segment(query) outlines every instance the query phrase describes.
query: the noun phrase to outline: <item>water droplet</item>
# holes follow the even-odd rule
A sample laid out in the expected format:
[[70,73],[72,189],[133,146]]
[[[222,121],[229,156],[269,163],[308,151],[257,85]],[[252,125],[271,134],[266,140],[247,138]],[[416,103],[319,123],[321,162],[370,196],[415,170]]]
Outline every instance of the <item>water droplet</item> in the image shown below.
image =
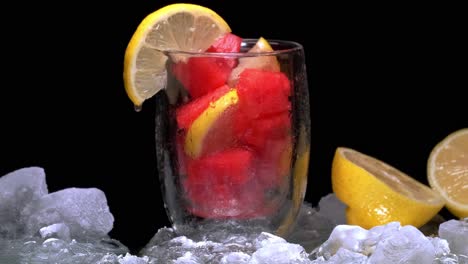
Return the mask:
[[136,112],[140,112],[142,110],[142,106],[141,105],[137,106],[139,105],[134,105],[134,109]]

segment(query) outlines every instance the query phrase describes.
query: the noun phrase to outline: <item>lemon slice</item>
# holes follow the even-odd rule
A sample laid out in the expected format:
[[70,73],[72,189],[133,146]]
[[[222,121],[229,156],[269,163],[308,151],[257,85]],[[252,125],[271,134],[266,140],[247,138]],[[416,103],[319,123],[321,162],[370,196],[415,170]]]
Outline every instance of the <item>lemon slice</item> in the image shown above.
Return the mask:
[[188,129],[185,141],[185,151],[190,157],[195,158],[199,157],[202,151],[203,143],[208,132],[213,125],[222,115],[228,108],[238,103],[238,95],[236,89],[232,89],[215,101],[194,120],[192,124]]
[[[261,55],[263,56],[244,57],[239,59],[239,63],[232,71],[229,77],[228,83],[231,87],[235,87],[240,75],[244,69],[249,68],[259,69],[273,71],[277,73],[280,69],[279,63],[275,55]],[[260,37],[255,44],[251,49],[249,49],[248,53],[252,53],[273,52],[274,50],[266,39],[262,37]]]
[[443,196],[446,202],[447,209],[454,215],[460,218],[468,217],[468,128],[464,128],[453,132],[443,139],[434,147],[429,156],[427,167],[429,185]]
[[393,167],[377,159],[359,152],[352,149],[340,147],[336,150],[332,165],[332,188],[337,197],[348,206],[346,214],[348,224],[360,226],[364,228],[371,228],[378,225],[383,225],[393,221],[398,221],[402,225],[412,225],[416,227],[422,226],[435,216],[444,205],[444,200],[437,192]]
[[205,51],[217,38],[231,31],[227,23],[215,12],[205,7],[193,4],[178,3],[165,6],[155,11],[144,18],[135,31],[126,49],[124,61],[124,83],[127,94],[130,99],[136,107],[140,107],[145,100],[153,96],[166,86],[166,62],[167,58],[163,51],[172,50],[195,52]]

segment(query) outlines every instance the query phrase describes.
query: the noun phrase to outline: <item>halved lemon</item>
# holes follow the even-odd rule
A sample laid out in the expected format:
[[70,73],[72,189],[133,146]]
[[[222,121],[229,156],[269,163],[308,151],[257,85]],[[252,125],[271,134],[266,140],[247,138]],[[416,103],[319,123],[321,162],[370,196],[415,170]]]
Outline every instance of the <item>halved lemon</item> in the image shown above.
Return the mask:
[[444,205],[444,200],[436,191],[382,161],[349,148],[339,147],[335,153],[332,165],[332,188],[337,197],[348,206],[346,214],[348,224],[360,226],[364,228],[371,228],[378,225],[383,225],[393,221],[398,221],[402,225],[412,225],[416,227],[422,226],[435,216]]
[[430,186],[435,190],[440,193],[445,200],[447,209],[454,215],[460,218],[468,217],[468,128],[464,128],[453,132],[439,142],[432,150],[429,157],[427,167],[427,175]]
[[216,13],[210,9],[199,5],[182,3],[178,3],[165,6],[155,11],[144,18],[135,31],[126,49],[124,61],[124,83],[127,94],[130,99],[136,107],[140,107],[145,100],[153,96],[166,86],[166,62],[167,58],[163,51],[172,50],[195,52],[205,51],[217,38],[231,31],[227,23]]
[[[239,59],[238,65],[233,69],[229,77],[228,83],[230,87],[235,87],[239,78],[239,76],[244,69],[249,68],[268,70],[278,72],[280,69],[279,63],[275,55],[263,55],[259,56],[245,57]],[[260,37],[252,48],[248,50],[248,53],[253,53],[270,52],[274,51],[274,50],[266,39],[262,37]]]

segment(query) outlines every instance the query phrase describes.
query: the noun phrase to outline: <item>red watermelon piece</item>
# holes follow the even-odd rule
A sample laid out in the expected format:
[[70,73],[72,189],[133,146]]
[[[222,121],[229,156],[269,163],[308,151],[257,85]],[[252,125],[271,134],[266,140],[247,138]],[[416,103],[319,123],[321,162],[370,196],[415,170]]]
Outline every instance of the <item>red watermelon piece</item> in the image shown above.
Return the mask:
[[239,52],[241,47],[242,39],[242,38],[232,33],[227,33],[221,37],[217,38],[213,44],[207,49],[207,52],[224,52],[228,53],[233,52]]
[[255,176],[260,185],[266,188],[280,188],[284,186],[284,182],[290,174],[292,154],[292,141],[290,136],[285,136],[285,137],[274,139],[269,139],[266,145],[259,152],[257,156]]
[[216,218],[230,216],[235,216],[236,214],[229,211],[233,206],[229,205],[237,200],[235,193],[232,188],[226,185],[219,185],[185,184],[185,189],[186,195],[189,201],[187,210],[188,209],[196,215],[201,217]]
[[225,84],[232,68],[222,59],[207,57],[191,57],[186,63],[182,62],[173,65],[172,71],[175,76],[185,87],[192,98],[197,98],[204,95]]
[[289,98],[291,94],[291,85],[287,76],[281,72],[275,72],[257,69],[245,69],[240,75],[237,87],[239,98],[239,109],[250,119],[256,119],[262,116],[266,116],[292,110]]
[[289,112],[282,112],[275,115],[263,117],[261,117],[252,121],[242,113],[238,113],[235,117],[234,125],[236,138],[241,142],[256,150],[260,150],[264,149],[269,141],[283,138],[291,133],[291,117]]
[[247,149],[235,148],[190,161],[187,168],[188,173],[183,185],[189,204],[189,210],[196,215],[203,217],[217,218],[230,217],[238,217],[246,212],[246,210],[252,210],[251,204],[260,202],[259,197],[253,197],[252,195],[262,195],[257,191],[250,191],[251,202],[243,200],[247,197],[245,191],[248,190],[249,182],[252,181],[253,174],[253,153]]
[[[191,57],[185,62],[180,62],[173,65],[172,70],[175,77],[182,83],[193,98],[197,98],[204,95],[217,88],[225,84],[232,70],[237,64],[237,60],[232,58],[208,57]],[[229,33],[218,39],[207,50],[207,52],[238,52],[240,51],[242,39],[231,33]]]
[[249,180],[252,176],[252,165],[253,155],[251,151],[239,148],[215,153],[190,162],[187,169],[188,175],[187,183],[190,184],[217,185],[235,185],[242,184]]

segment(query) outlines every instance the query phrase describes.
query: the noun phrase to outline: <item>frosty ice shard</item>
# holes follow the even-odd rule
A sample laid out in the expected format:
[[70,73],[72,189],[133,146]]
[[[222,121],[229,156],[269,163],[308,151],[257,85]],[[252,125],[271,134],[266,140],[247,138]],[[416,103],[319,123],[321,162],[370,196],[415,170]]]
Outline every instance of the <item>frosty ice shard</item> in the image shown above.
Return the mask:
[[9,173],[0,178],[0,238],[5,237],[10,238],[18,236],[23,233],[23,226],[19,224],[21,211],[29,204],[33,201],[38,199],[48,193],[45,177],[44,169],[39,167],[27,167]]
[[74,238],[101,237],[105,236],[112,230],[114,220],[113,216],[110,212],[105,195],[101,190],[94,188],[68,188],[44,196],[39,199],[33,201],[22,210],[21,216],[24,221],[26,229],[31,235],[40,232],[41,228],[56,224],[61,224],[68,227],[70,235]]
[[29,167],[14,171],[0,178],[0,264],[30,263],[41,264],[81,264],[85,263],[94,264],[109,264],[113,263],[124,264],[147,263],[146,259],[128,255],[129,249],[119,242],[109,237],[108,233],[112,228],[114,219],[108,208],[106,198],[103,192],[95,188],[82,189],[70,188],[48,194],[44,169],[37,167]]
[[439,230],[439,237],[448,241],[450,248],[452,253],[468,256],[468,217],[461,220],[457,220],[453,219],[445,222],[440,225]]

